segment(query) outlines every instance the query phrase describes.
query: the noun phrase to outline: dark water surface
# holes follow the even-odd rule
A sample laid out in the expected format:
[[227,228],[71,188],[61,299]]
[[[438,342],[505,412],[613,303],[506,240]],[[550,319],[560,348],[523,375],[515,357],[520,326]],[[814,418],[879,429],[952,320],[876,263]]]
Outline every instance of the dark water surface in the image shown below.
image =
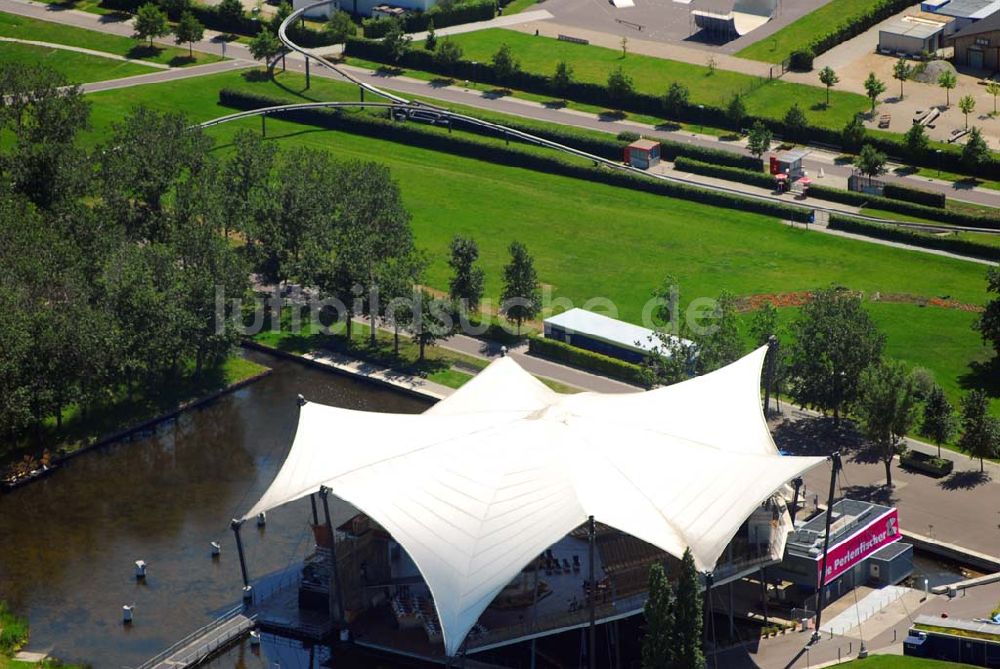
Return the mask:
[[[356,409],[411,413],[427,408],[423,402],[338,375],[326,373],[258,353],[245,354],[275,370],[270,376],[221,399],[202,410],[190,412],[148,437],[106,447],[72,460],[50,477],[0,497],[0,597],[30,620],[32,650],[48,650],[61,659],[90,662],[95,669],[136,666],[237,603],[242,583],[229,519],[243,514],[274,477],[294,436],[298,393],[317,402]],[[243,532],[251,579],[293,565],[311,546],[308,499],[271,511],[263,533],[248,522]],[[147,582],[139,585],[134,578],[134,561],[140,558],[149,564]],[[135,623],[129,628],[121,624],[122,605],[135,604]],[[211,560],[209,543],[214,540],[223,544],[221,560]]]

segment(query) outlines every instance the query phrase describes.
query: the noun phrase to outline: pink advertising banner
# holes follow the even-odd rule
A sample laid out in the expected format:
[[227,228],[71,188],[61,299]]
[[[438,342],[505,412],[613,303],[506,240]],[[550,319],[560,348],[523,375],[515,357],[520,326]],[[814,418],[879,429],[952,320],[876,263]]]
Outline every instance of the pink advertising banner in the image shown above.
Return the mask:
[[[869,523],[863,528],[829,549],[828,553],[826,578],[822,582],[828,583],[847,571],[879,549],[900,539],[897,509],[893,508]],[[822,567],[822,555],[817,561],[817,579],[819,580]]]

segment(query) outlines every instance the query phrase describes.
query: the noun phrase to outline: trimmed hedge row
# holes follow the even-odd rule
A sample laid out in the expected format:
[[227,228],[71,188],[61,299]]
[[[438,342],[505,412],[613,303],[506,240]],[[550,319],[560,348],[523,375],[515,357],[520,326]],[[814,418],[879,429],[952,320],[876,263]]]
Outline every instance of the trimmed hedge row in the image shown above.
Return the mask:
[[774,177],[759,170],[753,171],[708,163],[682,156],[678,156],[673,162],[676,169],[702,175],[715,177],[766,188],[774,189],[775,183]]
[[[1000,229],[1000,218],[975,215],[928,206],[912,202],[834,188],[814,183],[809,186],[809,195],[819,199],[860,207],[871,207],[926,219],[932,222],[990,229]],[[721,166],[687,158],[679,157],[674,160],[675,168],[697,174],[716,177],[771,189],[774,185],[773,177],[758,170],[747,170]],[[897,187],[900,191],[925,192],[903,187]]]
[[[259,33],[264,24],[245,14],[238,18],[219,13],[217,7],[192,3],[186,7],[184,11],[189,11],[207,28],[222,32],[253,36]],[[139,7],[152,0],[101,0],[99,5],[103,8],[135,14]],[[170,3],[156,2],[164,10],[172,21],[180,20],[179,4],[174,5]]]
[[883,190],[883,196],[891,199],[900,200],[931,207],[942,209],[946,208],[946,197],[945,193],[927,191],[891,183],[886,183]]
[[1000,248],[972,241],[950,237],[940,237],[923,234],[904,229],[871,223],[835,214],[830,216],[828,225],[831,229],[928,248],[946,251],[962,255],[1000,262]]
[[[468,0],[455,4],[449,8],[436,5],[425,12],[416,12],[406,14],[403,19],[404,29],[407,33],[418,32],[427,30],[432,19],[436,29],[462,24],[493,19],[496,13],[496,0]],[[383,37],[395,21],[387,17],[380,18],[366,19],[362,23],[364,37],[374,39]]]
[[567,364],[571,366],[598,373],[636,385],[644,387],[648,387],[642,367],[636,364],[624,361],[570,345],[560,341],[536,336],[531,336],[528,341],[530,354]]
[[[667,116],[675,121],[695,123],[738,131],[759,120],[780,137],[807,136],[810,143],[823,144],[856,151],[859,147],[844,147],[842,130],[813,126],[789,132],[782,119],[747,117],[735,126],[723,108],[707,105],[687,104],[675,113],[666,114],[661,96],[645,92],[633,92],[621,101],[610,95],[605,85],[597,83],[573,82],[564,90],[555,90],[548,75],[520,71],[508,80],[498,77],[490,62],[475,63],[464,59],[452,66],[447,67],[435,61],[434,52],[423,49],[409,49],[396,65],[459,79],[474,80],[501,87],[510,87],[541,95],[654,116]],[[960,150],[950,146],[943,147],[940,154],[930,151],[913,158],[901,138],[868,134],[864,141],[894,158],[917,166],[936,167],[961,174],[967,171],[962,163]],[[349,38],[345,46],[346,55],[382,63],[393,63],[381,42],[362,38]],[[1000,180],[1000,161],[992,158],[977,169],[977,177]]]
[[863,33],[878,23],[904,10],[913,4],[912,0],[876,0],[864,12],[834,27],[827,32],[814,38],[809,46],[809,50],[817,56],[829,50],[839,44]]
[[[415,122],[399,122],[366,113],[344,113],[340,110],[322,109],[301,109],[274,114],[286,120],[340,130],[390,141],[394,141],[505,165],[532,169],[705,204],[741,210],[801,222],[808,220],[809,212],[804,208],[681,184],[623,171],[598,168],[566,161],[558,157],[526,152],[514,146],[488,146],[469,137],[455,136]],[[242,91],[224,89],[219,92],[220,105],[246,110],[288,104],[286,100],[272,98]],[[466,124],[456,124],[456,128],[483,135],[492,131]],[[620,160],[622,147],[619,145],[616,154]]]

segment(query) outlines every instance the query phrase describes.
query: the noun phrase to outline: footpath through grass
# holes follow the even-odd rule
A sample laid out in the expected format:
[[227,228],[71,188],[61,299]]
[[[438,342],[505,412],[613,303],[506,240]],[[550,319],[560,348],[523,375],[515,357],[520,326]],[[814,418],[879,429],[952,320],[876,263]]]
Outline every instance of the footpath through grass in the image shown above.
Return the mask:
[[[739,295],[792,292],[837,283],[870,294],[911,294],[926,297],[947,296],[962,303],[983,304],[986,300],[983,265],[786,227],[772,218],[737,210],[724,209],[535,171],[491,164],[487,148],[479,160],[270,119],[267,138],[283,147],[302,146],[329,150],[342,159],[375,159],[388,165],[401,186],[405,204],[412,213],[416,241],[432,260],[424,283],[441,290],[448,284],[447,246],[455,233],[477,238],[486,275],[486,295],[496,303],[508,244],[515,239],[525,243],[535,258],[539,278],[554,297],[565,297],[578,307],[596,296],[610,299],[623,319],[638,323],[650,292],[670,273],[680,281],[683,304],[697,297],[715,297],[724,289]],[[955,309],[876,303],[869,306],[888,336],[890,354],[910,364],[930,369],[955,400],[960,387],[980,381],[970,363],[984,363],[991,355],[970,326],[973,314]],[[105,136],[110,123],[139,101],[158,109],[184,111],[197,120],[207,120],[233,111],[218,105],[217,90],[227,86],[293,100],[304,84],[300,75],[284,74],[274,83],[240,73],[227,73],[190,80],[88,95],[93,104],[91,142]],[[356,100],[356,87],[314,78],[311,96]],[[260,120],[249,119],[211,130],[224,154],[233,135],[240,127],[259,131]]]
[[[189,58],[187,48],[156,46],[151,48],[146,44],[126,37],[45,21],[8,13],[0,12],[0,36],[14,38],[39,41],[91,49],[137,60],[143,60],[173,66],[184,66],[209,63],[221,60],[220,56],[195,51],[193,59]],[[71,52],[62,51],[63,56]]]
[[152,73],[158,71],[154,68],[132,62],[120,61],[62,49],[7,42],[0,42],[0,66],[16,64],[33,65],[44,65],[60,73],[71,83],[80,84]]
[[[334,325],[325,333],[321,325],[311,322],[304,316],[299,329],[292,326],[290,309],[283,312],[280,332],[275,332],[268,328],[253,337],[255,342],[286,352],[301,355],[323,349],[346,354],[356,358],[429,380],[451,388],[461,387],[488,364],[486,360],[455,351],[435,346],[425,347],[425,360],[419,361],[419,347],[406,332],[399,334],[399,352],[395,352],[394,333],[377,328],[375,347],[370,344],[370,326],[357,322],[353,322],[350,341],[346,335],[346,326],[342,323]],[[557,392],[567,393],[578,392],[576,389],[546,378],[538,377],[541,381]]]
[[853,16],[860,14],[871,6],[873,0],[832,0],[826,4],[801,17],[770,36],[762,39],[736,53],[739,57],[772,63],[779,63],[788,58],[793,51],[807,48],[817,35],[825,34],[833,26],[849,22]]
[[560,60],[572,64],[576,81],[606,84],[609,74],[620,66],[633,79],[636,91],[662,96],[674,81],[689,88],[691,103],[725,107],[734,94],[743,94],[749,115],[780,119],[794,103],[798,103],[811,123],[823,127],[841,129],[856,113],[867,110],[868,102],[864,96],[842,91],[831,91],[830,106],[824,107],[826,92],[822,88],[776,80],[767,81],[750,75],[718,69],[714,72],[705,66],[634,54],[623,57],[620,51],[592,45],[584,45],[502,29],[490,29],[448,37],[462,47],[465,59],[488,63],[503,43],[507,43],[525,71],[551,76]]

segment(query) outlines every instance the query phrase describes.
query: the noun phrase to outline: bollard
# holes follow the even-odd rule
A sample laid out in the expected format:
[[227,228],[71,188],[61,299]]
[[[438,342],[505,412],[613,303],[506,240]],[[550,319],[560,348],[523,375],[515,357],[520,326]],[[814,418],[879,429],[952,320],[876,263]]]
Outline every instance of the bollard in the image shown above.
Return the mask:
[[147,564],[142,560],[138,560],[134,562],[135,566],[135,576],[136,580],[144,580],[146,576],[146,572]]
[[122,609],[123,615],[123,625],[131,625],[133,621],[133,613],[134,605],[123,605]]
[[211,549],[211,554],[213,558],[218,558],[221,553],[221,546],[219,542],[214,541],[210,543]]
[[252,602],[253,596],[253,589],[251,585],[246,585],[243,589],[243,599],[244,603],[248,604]]
[[257,630],[252,630],[250,633],[250,643],[251,647],[257,647],[261,644],[260,636],[260,632]]
[[257,527],[262,528],[266,526],[266,516],[265,512],[260,512],[257,517]]

